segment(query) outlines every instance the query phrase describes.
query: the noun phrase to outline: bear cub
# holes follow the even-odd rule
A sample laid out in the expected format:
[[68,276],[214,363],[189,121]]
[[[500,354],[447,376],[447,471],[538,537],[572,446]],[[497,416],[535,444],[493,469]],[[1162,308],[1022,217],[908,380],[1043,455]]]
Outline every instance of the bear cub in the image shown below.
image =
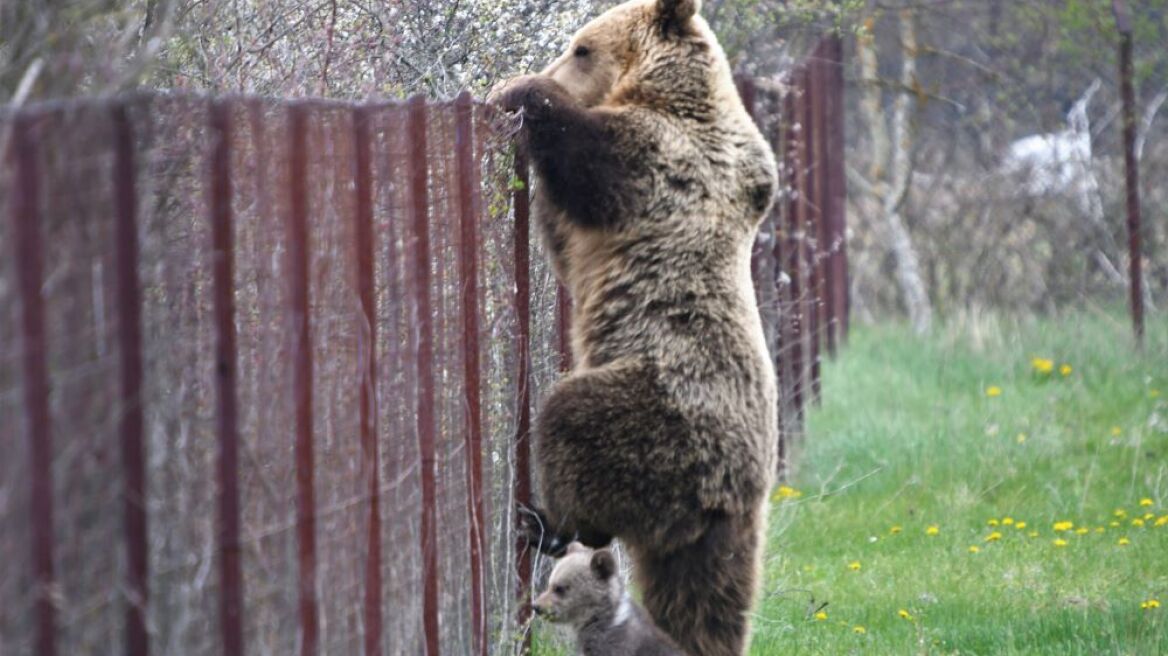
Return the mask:
[[632,600],[621,581],[613,554],[609,549],[590,550],[576,541],[569,545],[566,555],[557,563],[550,577],[548,589],[537,598],[533,606],[536,613],[550,621],[570,625],[576,633],[578,652],[581,656],[685,656],[667,635],[655,625],[644,610]]

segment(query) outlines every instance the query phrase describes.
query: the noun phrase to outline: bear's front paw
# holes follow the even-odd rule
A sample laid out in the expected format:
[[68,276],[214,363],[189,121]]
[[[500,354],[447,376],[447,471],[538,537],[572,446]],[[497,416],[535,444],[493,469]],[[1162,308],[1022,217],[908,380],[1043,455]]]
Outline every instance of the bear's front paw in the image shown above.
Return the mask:
[[562,536],[550,525],[545,514],[541,510],[519,504],[517,508],[519,538],[542,553],[555,558],[559,558],[566,552],[568,545],[574,541],[574,536]]
[[487,102],[495,105],[508,112],[523,110],[525,115],[534,116],[542,114],[552,107],[556,98],[562,94],[562,90],[556,82],[545,76],[539,75],[524,75],[496,85],[488,95]]

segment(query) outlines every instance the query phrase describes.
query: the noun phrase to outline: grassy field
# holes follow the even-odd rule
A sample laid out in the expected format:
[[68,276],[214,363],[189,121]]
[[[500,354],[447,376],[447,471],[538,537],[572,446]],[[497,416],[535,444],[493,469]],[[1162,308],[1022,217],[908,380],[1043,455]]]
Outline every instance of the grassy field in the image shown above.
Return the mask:
[[1156,320],[1142,356],[1132,350],[1129,330],[1122,318],[1082,314],[1056,319],[1018,323],[984,321],[941,330],[927,340],[915,339],[902,327],[859,328],[837,361],[824,368],[823,405],[810,413],[807,438],[789,484],[800,496],[779,500],[773,512],[764,601],[755,625],[754,654],[1168,654],[1168,608],[1156,606],[1168,603],[1168,322]]
[[[1022,322],[978,320],[938,329],[930,338],[915,338],[902,326],[857,328],[838,360],[824,366],[823,405],[812,410],[786,495],[777,495],[771,522],[763,600],[755,621],[752,654],[1051,654],[1168,654],[1168,322],[1158,318],[1150,327],[1144,354],[1132,350],[1129,329],[1123,318],[1084,313],[1056,319]],[[537,653],[561,653],[542,626]]]

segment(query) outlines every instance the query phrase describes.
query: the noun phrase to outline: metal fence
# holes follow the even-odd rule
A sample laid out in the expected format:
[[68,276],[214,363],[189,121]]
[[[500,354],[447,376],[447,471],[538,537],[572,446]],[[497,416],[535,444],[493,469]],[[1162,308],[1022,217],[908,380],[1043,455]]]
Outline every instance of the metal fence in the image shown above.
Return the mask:
[[[529,235],[527,167],[507,154],[471,97],[450,101],[365,104],[155,95],[35,106],[0,114],[0,138],[6,146],[0,179],[0,445],[0,654],[510,653],[523,648],[531,561],[513,540],[514,506],[530,498],[528,431],[542,391],[567,365],[567,303]],[[741,93],[777,149],[786,189],[760,234],[755,254],[756,282],[783,389],[784,442],[800,433],[804,403],[818,387],[819,344],[833,351],[847,327],[840,53],[838,40],[826,39],[784,85],[741,80]]]

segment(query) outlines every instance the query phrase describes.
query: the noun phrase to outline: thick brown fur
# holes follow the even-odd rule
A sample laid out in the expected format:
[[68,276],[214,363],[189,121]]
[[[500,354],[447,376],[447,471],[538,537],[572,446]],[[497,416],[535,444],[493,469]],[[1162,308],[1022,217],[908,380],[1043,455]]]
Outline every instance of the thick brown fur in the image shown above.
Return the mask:
[[535,465],[540,504],[558,546],[576,536],[593,547],[618,537],[630,548],[647,611],[690,654],[729,656],[745,653],[758,578],[768,493],[775,469],[777,427],[775,382],[750,278],[750,247],[776,188],[774,157],[738,99],[724,54],[697,10],[697,0],[632,0],[605,13],[578,31],[566,53],[539,75],[516,78],[499,87],[492,98],[506,110],[521,110],[525,143],[536,171],[535,209],[554,268],[572,294],[574,370],[556,385],[540,411],[535,434]]
[[593,551],[577,543],[572,543],[551,574],[547,590],[535,600],[533,607],[536,612],[550,621],[570,625],[575,634],[580,656],[685,656],[671,638],[654,625],[647,613],[630,598],[622,583],[613,554],[607,549]]

